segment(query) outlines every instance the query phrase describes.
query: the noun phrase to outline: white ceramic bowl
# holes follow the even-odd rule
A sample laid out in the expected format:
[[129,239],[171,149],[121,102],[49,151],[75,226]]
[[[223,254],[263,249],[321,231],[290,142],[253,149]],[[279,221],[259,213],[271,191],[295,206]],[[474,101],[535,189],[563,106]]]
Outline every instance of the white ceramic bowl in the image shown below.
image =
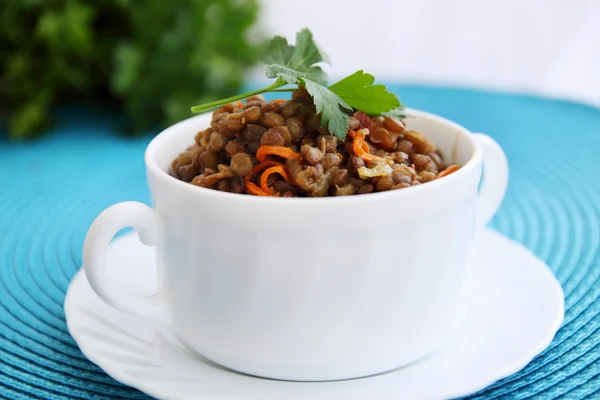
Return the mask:
[[[252,375],[287,380],[334,380],[367,376],[406,365],[430,353],[446,339],[463,319],[463,282],[467,257],[478,231],[495,213],[504,195],[508,178],[506,159],[500,147],[488,136],[472,134],[457,124],[430,114],[410,109],[415,118],[407,119],[408,128],[417,130],[434,140],[446,160],[464,166],[447,177],[414,187],[358,196],[315,198],[270,198],[233,194],[198,187],[175,179],[167,173],[172,160],[191,143],[196,132],[209,126],[209,114],[187,119],[165,130],[152,141],[146,151],[147,178],[154,208],[135,202],[118,203],[103,212],[91,226],[84,244],[84,268],[91,286],[104,301],[121,310],[148,318],[167,327],[188,347],[220,365]],[[138,298],[115,287],[106,276],[103,256],[114,233],[129,225],[137,229],[143,242],[156,246],[162,289],[152,298]],[[478,193],[483,163],[487,173]]]

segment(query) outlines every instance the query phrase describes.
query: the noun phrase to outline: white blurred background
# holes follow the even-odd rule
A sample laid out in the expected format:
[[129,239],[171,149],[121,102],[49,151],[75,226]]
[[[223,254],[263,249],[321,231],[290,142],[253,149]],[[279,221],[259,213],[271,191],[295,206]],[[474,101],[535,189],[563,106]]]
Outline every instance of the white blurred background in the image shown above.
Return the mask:
[[283,35],[290,40],[301,27],[310,27],[319,43],[330,56],[333,64],[328,71],[334,79],[362,69],[374,75],[379,81],[452,85],[537,94],[584,102],[600,106],[600,0],[453,0],[359,0],[263,0],[262,24],[269,33]]

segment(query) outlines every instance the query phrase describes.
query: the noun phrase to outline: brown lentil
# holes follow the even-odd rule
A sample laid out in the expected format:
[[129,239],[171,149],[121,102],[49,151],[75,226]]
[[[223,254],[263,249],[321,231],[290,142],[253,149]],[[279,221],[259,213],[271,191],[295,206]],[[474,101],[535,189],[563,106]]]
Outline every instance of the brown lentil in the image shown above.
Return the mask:
[[383,122],[383,124],[384,128],[392,132],[400,133],[404,131],[404,125],[399,121],[395,119],[390,117],[386,117]]
[[285,145],[285,141],[282,134],[278,131],[273,129],[271,129],[264,133],[260,140],[260,144],[261,146],[266,145],[277,146],[281,146]]
[[233,113],[226,116],[226,124],[227,128],[231,131],[239,131],[245,126],[245,122],[244,118],[243,113]]
[[341,186],[336,186],[335,189],[336,189],[334,195],[337,196],[341,196],[354,195],[357,191],[354,185],[350,184],[346,184],[346,185],[339,187]]
[[419,172],[416,179],[420,182],[423,183],[431,181],[435,179],[436,177],[436,173],[428,171],[421,171],[423,172]]
[[369,135],[369,140],[376,145],[382,149],[389,152],[394,150],[396,146],[396,142],[398,138],[398,134],[391,132],[384,128],[377,128],[374,132]]
[[255,122],[261,119],[262,115],[262,110],[258,107],[254,106],[248,108],[243,112],[243,116],[247,122]]
[[207,168],[211,169],[215,169],[218,167],[219,159],[218,155],[210,150],[206,150],[208,151],[205,151],[199,155],[199,161],[201,168],[202,172],[203,171]]
[[407,164],[409,158],[408,154],[405,153],[400,151],[395,151],[397,152],[392,153],[392,158],[395,163],[400,164]]
[[304,123],[305,123],[313,117],[314,113],[310,108],[305,105],[303,105],[297,110],[296,114],[296,118],[297,117]]
[[305,132],[303,123],[297,118],[290,118],[286,120],[286,125],[289,131],[293,141],[297,141],[301,140]]
[[351,170],[355,171],[359,168],[365,166],[365,163],[363,159],[357,156],[353,155],[349,157],[349,163],[351,167]]
[[279,114],[272,112],[265,112],[261,119],[261,121],[262,125],[268,128],[273,128],[277,126],[284,125],[285,121],[283,117]]
[[324,140],[325,142],[325,146],[326,152],[331,153],[332,153],[336,152],[338,144],[338,139],[334,136],[330,134],[322,134],[317,137],[317,143],[321,144],[320,143]]
[[445,166],[442,158],[441,155],[436,152],[430,152],[428,155],[433,161],[436,165],[438,171],[443,170]]
[[410,175],[398,170],[394,170],[392,174],[392,178],[395,184],[404,183],[410,184],[412,180],[412,179],[411,175]]
[[311,96],[305,89],[301,88],[301,89],[294,92],[293,92],[292,96],[292,100],[293,100],[300,103],[307,104],[312,104],[312,98]]
[[360,186],[358,190],[358,194],[365,194],[372,193],[374,190],[374,186],[371,184],[365,184],[361,186]]
[[321,124],[321,117],[318,115],[313,114],[313,115],[306,123],[306,130],[309,132],[313,132],[318,131],[319,128]]
[[247,146],[250,153],[255,154],[258,149],[260,146],[260,142],[256,141],[257,142],[249,142]]
[[230,167],[231,172],[238,176],[244,176],[250,174],[252,170],[253,166],[252,160],[250,156],[246,153],[238,153],[231,158]]
[[210,140],[208,144],[208,150],[213,151],[211,152],[217,153],[222,150],[225,146],[228,140],[221,134],[217,132],[213,132],[210,137]]
[[247,98],[247,102],[257,101],[261,101],[263,102],[265,101],[265,97],[264,96],[259,94],[260,95],[254,95]]
[[278,126],[272,129],[279,132],[282,136],[284,140],[284,144],[289,145],[292,141],[292,137],[288,127],[284,125],[280,126]]
[[344,185],[348,177],[348,170],[346,169],[338,169],[338,171],[333,175],[332,180],[332,184],[337,186],[341,186]]
[[325,153],[323,157],[322,163],[325,169],[327,169],[334,166],[338,166],[340,165],[342,161],[338,155],[333,153]]
[[222,106],[221,110],[222,112],[226,112],[230,113],[233,112],[235,105],[233,103],[229,103]]
[[386,191],[391,189],[394,184],[394,179],[390,176],[383,176],[381,177],[380,177],[376,184],[377,191]]
[[414,154],[411,158],[412,163],[413,163],[419,172],[424,170],[429,171],[433,171],[437,172],[437,167],[433,161],[429,156],[422,154]]
[[221,112],[219,113],[213,114],[212,119],[212,124],[214,124],[220,121],[228,115],[230,114],[227,112]]
[[240,177],[232,177],[234,178],[230,178],[230,189],[232,193],[237,193],[239,194],[244,193],[244,183],[242,178]]
[[293,194],[295,191],[294,186],[284,180],[277,180],[273,182],[273,189],[281,193],[287,192],[291,192]]
[[178,170],[179,175],[181,180],[182,180],[186,182],[191,182],[191,181],[199,172],[199,168],[195,165],[192,163],[185,165],[179,167]]
[[262,107],[265,103],[265,101],[257,100],[251,100],[253,101],[248,101],[246,107],[247,109],[253,107],[255,107],[262,108]]
[[[349,130],[369,129],[359,151],[355,154],[356,143],[350,133],[343,141],[330,134],[327,126],[321,126],[321,116],[317,113],[311,97],[303,88],[294,92],[290,101],[265,101],[262,96],[251,96],[245,103],[239,102],[224,105],[213,113],[209,127],[196,133],[193,142],[171,163],[171,174],[178,179],[199,186],[239,194],[245,193],[258,194],[255,188],[247,189],[244,179],[250,178],[265,194],[283,197],[311,197],[365,194],[406,188],[444,177],[437,173],[446,167],[443,157],[432,141],[420,132],[406,129],[404,122],[388,117],[370,117],[360,110],[349,116]],[[266,157],[269,163],[263,169],[274,165],[284,170],[285,174],[271,173],[261,185],[261,171],[251,175],[254,167],[261,163],[256,159],[256,153],[260,146],[272,146],[274,153]],[[361,178],[357,170],[362,167],[375,168],[381,161],[382,157],[393,168],[390,175]],[[366,157],[366,152],[375,157]],[[299,158],[290,157],[295,153]]]
[[411,155],[413,152],[415,147],[413,143],[410,141],[403,139],[399,140],[396,146],[396,151],[398,151],[408,154],[406,155]]
[[405,138],[410,141],[415,145],[416,149],[419,153],[426,154],[435,150],[435,146],[431,140],[430,140],[421,133],[416,131],[405,131],[404,134]]
[[409,183],[397,183],[399,184],[395,184],[392,188],[392,190],[406,188],[411,186],[411,184]]
[[225,146],[225,151],[228,158],[232,158],[235,154],[241,153],[245,153],[246,149],[243,142],[240,140],[236,139],[236,140],[229,141]]
[[231,185],[229,180],[227,179],[221,179],[223,180],[219,180],[216,184],[216,189],[222,191],[228,192],[230,191],[230,187]]
[[271,101],[266,103],[261,107],[261,111],[264,113],[279,113],[281,109],[281,105],[275,101]]
[[282,106],[284,107],[281,107],[281,114],[284,118],[288,118],[293,117],[301,106],[301,104],[297,102],[292,100],[293,101],[289,101]]
[[323,153],[318,149],[308,144],[304,144],[301,148],[300,152],[302,157],[308,164],[312,165],[316,165],[323,160]]
[[242,133],[242,136],[245,140],[259,142],[262,136],[267,130],[265,127],[253,124],[248,124],[245,128]]

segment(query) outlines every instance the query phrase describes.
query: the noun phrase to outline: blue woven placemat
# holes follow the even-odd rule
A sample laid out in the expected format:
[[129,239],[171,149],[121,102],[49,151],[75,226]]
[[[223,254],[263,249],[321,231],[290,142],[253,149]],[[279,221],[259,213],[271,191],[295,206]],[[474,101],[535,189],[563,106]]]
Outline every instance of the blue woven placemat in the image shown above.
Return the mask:
[[[114,134],[115,124],[110,116],[72,108],[59,114],[59,125],[40,140],[25,144],[10,144],[0,137],[0,398],[81,399],[99,398],[122,399],[147,398],[144,394],[115,382],[84,357],[68,333],[63,312],[63,299],[70,279],[80,266],[83,238],[95,215],[111,204],[125,200],[149,201],[142,154],[150,138],[126,139]],[[525,245],[549,264],[563,286],[566,298],[566,314],[564,323],[550,347],[520,372],[471,397],[481,399],[508,398],[600,398],[600,114],[600,110],[578,104],[531,97],[432,87],[395,86],[406,104],[451,118],[474,132],[485,132],[494,137],[506,151],[511,169],[511,179],[506,200],[492,224],[494,228]]]

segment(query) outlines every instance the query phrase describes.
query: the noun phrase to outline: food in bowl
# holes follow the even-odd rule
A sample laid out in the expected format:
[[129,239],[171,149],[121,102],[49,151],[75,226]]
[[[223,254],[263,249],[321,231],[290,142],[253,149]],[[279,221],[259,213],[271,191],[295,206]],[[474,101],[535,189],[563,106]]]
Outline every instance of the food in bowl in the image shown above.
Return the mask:
[[[309,197],[342,196],[373,193],[406,188],[436,180],[454,172],[460,168],[457,164],[448,165],[431,140],[423,133],[407,129],[404,120],[404,108],[396,96],[385,89],[384,85],[374,85],[374,78],[361,70],[328,87],[326,75],[316,64],[329,59],[313,41],[311,32],[305,29],[298,33],[295,46],[290,46],[284,38],[277,36],[270,41],[262,58],[267,65],[266,76],[277,80],[266,88],[191,108],[196,112],[217,108],[213,112],[210,126],[196,134],[195,141],[172,162],[171,173],[174,177],[197,186],[234,193],[276,197]],[[267,101],[259,94],[274,91],[293,91],[292,99]]]
[[177,178],[198,186],[229,192],[263,196],[304,197],[338,196],[370,193],[405,188],[438,179],[458,169],[457,165],[447,165],[431,140],[419,132],[407,130],[401,121],[392,117],[370,117],[360,110],[349,116],[349,132],[344,140],[338,139],[320,125],[320,118],[310,97],[300,90],[289,100],[266,101],[260,97],[251,97],[247,101],[228,104],[213,112],[211,126],[196,135],[194,144],[176,158],[171,165],[171,173]]

